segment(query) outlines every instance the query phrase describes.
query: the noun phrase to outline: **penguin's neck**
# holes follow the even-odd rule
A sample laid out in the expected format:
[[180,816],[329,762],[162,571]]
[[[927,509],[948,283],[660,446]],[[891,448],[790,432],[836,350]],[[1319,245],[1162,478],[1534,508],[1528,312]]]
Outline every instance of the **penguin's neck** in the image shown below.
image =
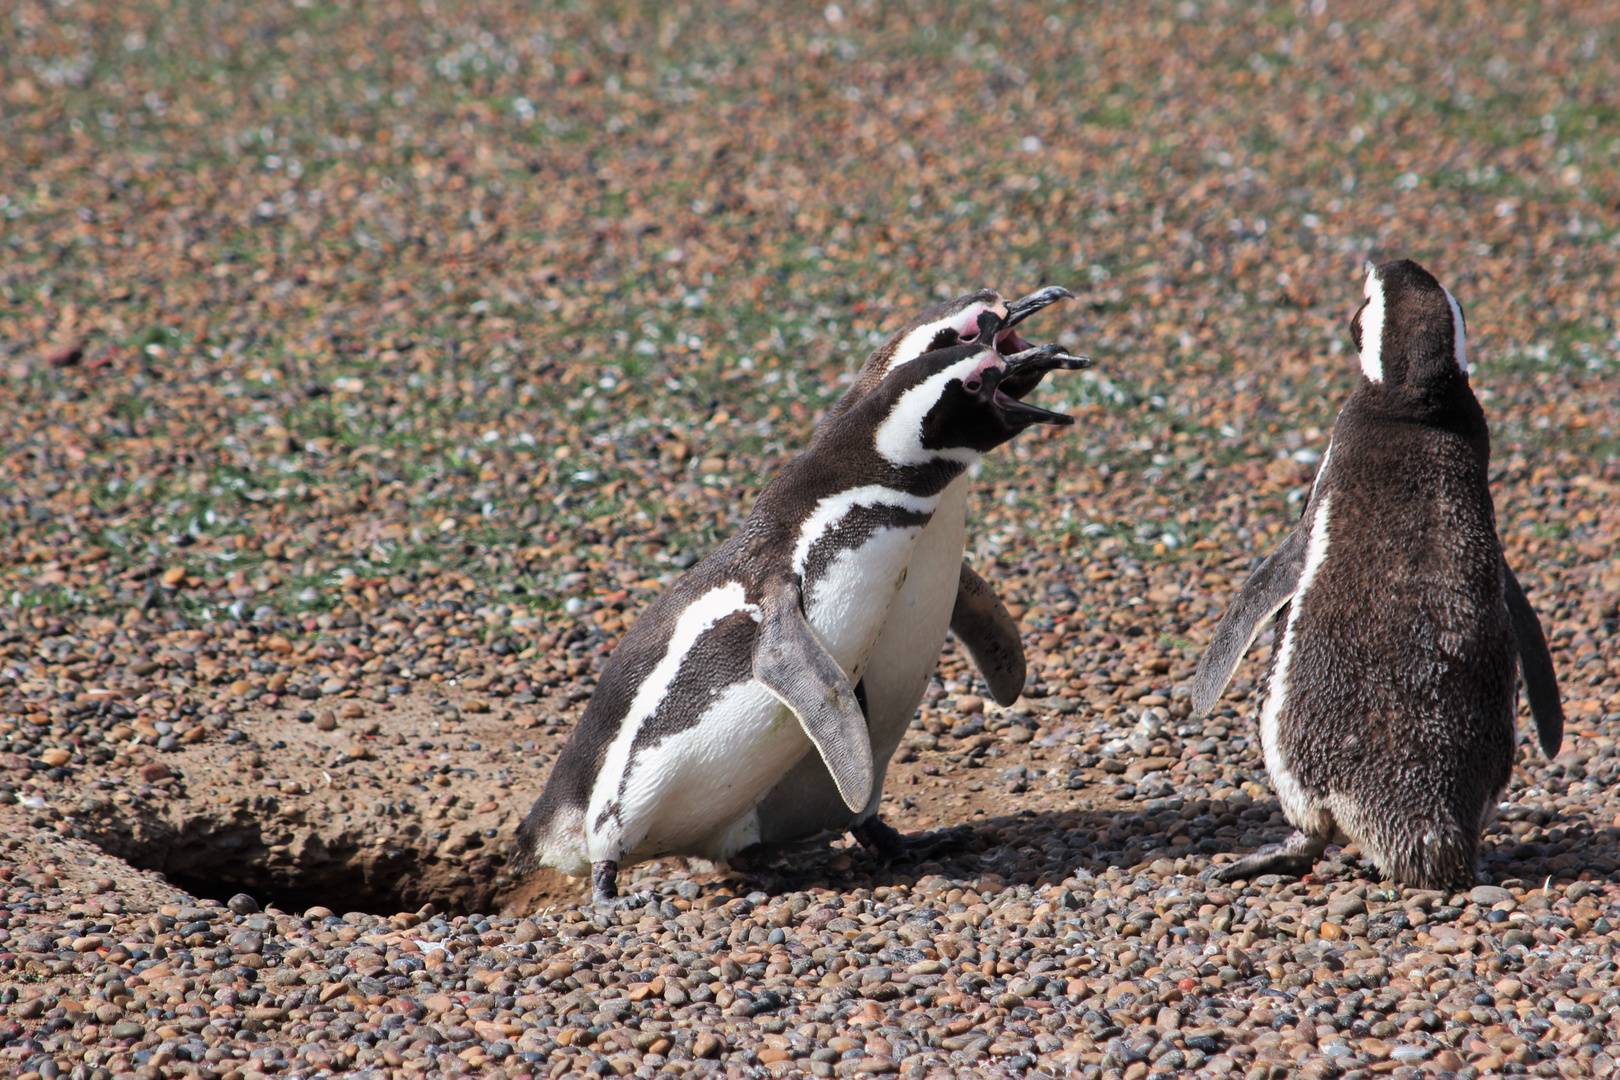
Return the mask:
[[1482,467],[1488,468],[1490,453],[1489,429],[1483,410],[1465,377],[1459,376],[1439,384],[1415,388],[1369,385],[1376,392],[1366,395],[1364,407],[1367,414],[1399,423],[1418,425],[1466,442],[1478,457]]

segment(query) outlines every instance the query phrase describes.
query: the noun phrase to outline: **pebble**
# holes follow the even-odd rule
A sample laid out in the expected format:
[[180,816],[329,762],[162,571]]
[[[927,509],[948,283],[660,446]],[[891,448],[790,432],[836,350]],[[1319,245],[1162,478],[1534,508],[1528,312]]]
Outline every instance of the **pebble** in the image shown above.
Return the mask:
[[[1531,1022],[1557,1008],[1561,1047],[1580,1037],[1612,1041],[1607,1010],[1620,1004],[1612,931],[1573,931],[1555,920],[1620,919],[1620,887],[1531,889],[1519,883],[1500,886],[1510,900],[1593,951],[1527,953],[1504,942],[1507,924],[1484,921],[1495,905],[1397,890],[1344,875],[1311,887],[1279,878],[1241,888],[1219,887],[1165,865],[1150,872],[1112,866],[1039,884],[1015,884],[993,873],[957,871],[843,893],[817,889],[743,895],[680,877],[641,879],[660,902],[607,916],[566,906],[525,917],[339,914],[321,905],[294,915],[237,894],[226,904],[169,903],[92,922],[67,889],[6,895],[12,909],[41,926],[19,941],[40,979],[0,992],[12,1022],[34,1023],[68,1000],[68,1025],[102,1024],[95,1062],[113,1073],[138,1070],[144,1039],[196,1039],[201,1050],[251,1045],[313,1068],[394,1069],[409,1059],[432,1069],[499,1068],[512,1077],[566,1054],[573,1070],[655,1071],[668,1063],[779,1066],[866,1076],[974,1070],[993,1060],[1055,1075],[1194,1071],[1279,1062],[1301,1075],[1325,1078],[1385,1064],[1452,1070],[1490,1060],[1536,1066],[1556,1057]],[[66,1069],[91,1061],[88,1041],[62,1044]],[[255,1044],[233,1043],[228,1034],[249,1021],[260,1030]],[[50,967],[67,939],[80,959],[59,970]],[[1344,938],[1325,938],[1323,916],[1345,920]],[[1550,1001],[1545,1013],[1521,1013],[1517,1002]],[[1434,1042],[1462,1018],[1458,1042]]]
[[1487,907],[1513,900],[1513,894],[1506,889],[1493,885],[1480,885],[1473,888],[1468,896],[1472,903]]
[[[396,34],[384,60],[522,108],[455,110],[426,82],[413,97],[365,67],[368,26],[340,14],[287,41],[293,78],[271,95],[227,69],[219,91],[161,103],[151,58],[207,65],[208,35],[172,20],[158,49],[127,37],[116,100],[92,139],[63,136],[58,78],[77,61],[50,19],[15,36],[4,92],[24,151],[9,161],[7,388],[12,428],[0,665],[0,1072],[41,1080],[397,1076],[1039,1075],[1138,1080],[1161,1076],[1613,1075],[1616,1053],[1617,698],[1613,320],[1613,156],[1579,114],[1616,84],[1615,51],[1560,10],[1462,39],[1413,19],[1391,33],[1191,5],[1184,20],[1226,65],[1136,63],[1158,41],[1122,6],[1030,36],[1020,19],[980,20],[977,64],[916,64],[849,4],[773,22],[769,39],[816,62],[731,106],[741,72],[771,70],[745,23],[696,7],[667,29],[687,46],[731,32],[724,63],[677,71],[629,23],[608,50],[569,49],[568,27],[522,11],[521,41],[557,42],[556,67],[427,17]],[[971,549],[1026,632],[1028,698],[1002,712],[954,647],[891,790],[893,822],[970,823],[969,848],[927,864],[881,867],[853,848],[747,878],[652,868],[635,883],[659,903],[606,916],[563,902],[514,916],[277,907],[290,871],[351,858],[380,873],[424,846],[446,873],[494,876],[518,804],[594,688],[594,675],[639,608],[750,502],[765,465],[736,456],[735,430],[769,430],[773,456],[808,429],[859,343],[893,312],[838,298],[849,270],[887,304],[978,274],[1011,244],[1041,266],[1047,240],[1085,295],[1065,319],[1101,351],[1096,378],[1065,392],[1081,423],[996,458],[1021,498],[978,484]],[[1385,228],[1473,275],[1464,302],[1488,313],[1505,364],[1483,366],[1504,541],[1545,621],[1569,701],[1565,753],[1523,763],[1483,847],[1489,884],[1456,897],[1391,887],[1341,851],[1299,880],[1273,875],[1230,889],[1201,878],[1212,862],[1287,834],[1259,758],[1251,713],[1265,658],[1258,647],[1214,716],[1191,722],[1185,686],[1221,607],[1284,528],[1354,364],[1316,346],[1344,342],[1345,264]],[[187,847],[288,861],[222,907],[98,852],[180,820]],[[1390,94],[1412,190],[1377,152],[1347,172],[1339,110],[1391,73],[1441,87],[1457,49],[1477,46],[1454,86],[1466,125]],[[390,106],[344,114],[336,142],[300,94],[362,80]],[[1051,92],[1075,50],[1098,51],[1109,100]],[[317,228],[363,241],[354,257],[287,259],[286,242]],[[196,169],[174,127],[229,133],[229,152]],[[1084,135],[1087,184],[1068,183],[1073,146],[1036,153],[1046,132]],[[532,218],[549,222],[543,266],[506,246]],[[580,328],[564,346],[531,355],[535,319]],[[938,161],[937,147],[1002,145],[1012,124],[1024,150]],[[229,755],[249,794],[192,765],[210,748]],[[1554,361],[1523,367],[1551,310],[1560,329]],[[886,88],[882,103],[833,92],[846,69]],[[791,345],[728,340],[766,313]],[[410,740],[357,721],[421,709]],[[458,277],[412,245],[478,255]],[[514,131],[536,89],[546,98],[532,138]],[[633,340],[639,377],[604,377]],[[917,187],[915,214],[868,212]],[[1475,200],[1486,210],[1473,233],[1447,224]],[[942,253],[931,280],[912,265],[915,251]],[[1513,114],[1519,100],[1550,103],[1541,122]],[[67,95],[90,117],[100,82]],[[1164,143],[1163,169],[1141,170],[1143,148]],[[314,828],[347,819],[348,848]],[[575,154],[600,121],[618,134]],[[749,180],[758,147],[776,164]]]

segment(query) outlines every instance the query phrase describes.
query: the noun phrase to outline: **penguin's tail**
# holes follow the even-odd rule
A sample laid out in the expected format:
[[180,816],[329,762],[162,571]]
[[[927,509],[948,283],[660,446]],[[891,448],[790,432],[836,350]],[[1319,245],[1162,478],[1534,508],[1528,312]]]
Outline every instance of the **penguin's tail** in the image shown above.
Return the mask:
[[518,873],[527,874],[539,868],[538,848],[543,826],[536,821],[537,804],[518,826],[515,832],[515,843],[509,861],[511,868]]
[[535,803],[515,832],[515,843],[510,859],[511,868],[518,873],[530,873],[545,864],[575,876],[588,872],[589,862],[584,849],[584,812],[578,808],[558,804],[549,797],[549,789]]
[[1450,892],[1468,890],[1476,884],[1480,840],[1478,828],[1456,822],[1447,814],[1412,831],[1401,830],[1401,835],[1384,837],[1374,845],[1374,862],[1385,875],[1409,887]]

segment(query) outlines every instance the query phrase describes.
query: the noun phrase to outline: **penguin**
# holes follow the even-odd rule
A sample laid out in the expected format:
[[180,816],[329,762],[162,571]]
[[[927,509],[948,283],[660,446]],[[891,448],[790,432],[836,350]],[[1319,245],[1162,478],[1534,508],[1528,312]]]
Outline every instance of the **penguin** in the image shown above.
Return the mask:
[[1522,676],[1542,749],[1550,759],[1562,743],[1563,715],[1553,665],[1538,618],[1502,554],[1488,480],[1489,436],[1485,415],[1470,386],[1464,315],[1456,299],[1421,265],[1404,259],[1368,267],[1362,303],[1349,324],[1362,378],[1339,415],[1297,527],[1253,573],[1223,617],[1194,675],[1193,713],[1207,716],[1264,622],[1277,615],[1276,639],[1258,724],[1266,768],[1294,834],[1213,874],[1227,883],[1268,873],[1305,874],[1330,842],[1354,841],[1385,876],[1413,887],[1456,890],[1474,885],[1480,836],[1509,780],[1515,747],[1516,676]]
[[[1003,706],[1012,704],[1023,690],[1027,668],[1018,627],[991,586],[962,560],[966,541],[966,505],[969,478],[964,474],[951,481],[916,545],[905,582],[892,604],[856,690],[864,704],[874,765],[874,784],[864,804],[853,814],[821,759],[805,754],[758,806],[761,842],[771,845],[827,831],[848,832],[883,861],[927,856],[962,839],[952,830],[907,839],[878,816],[888,765],[916,712],[941,653],[948,630],[957,636],[985,678],[993,699]],[[1030,316],[1073,293],[1054,285],[1010,302],[988,288],[930,306],[908,321],[868,358],[851,386],[822,423],[832,423],[880,384],[889,372],[929,350],[978,340],[980,315],[988,311],[1000,317],[992,346],[1006,355],[1031,348],[1014,327]],[[1003,381],[1002,392],[1019,399],[1035,388],[1045,372],[1033,372]]]
[[548,865],[574,876],[590,876],[594,904],[606,910],[630,903],[616,892],[617,871],[624,863],[678,853],[723,861],[760,838],[756,805],[799,759],[811,750],[822,760],[850,812],[864,808],[873,786],[873,761],[865,714],[856,691],[895,596],[903,589],[913,551],[950,483],[987,452],[1035,424],[1073,424],[1073,418],[1033,406],[1000,391],[1004,381],[1023,386],[1037,373],[1090,365],[1050,344],[1006,355],[991,346],[1003,327],[999,314],[983,311],[975,341],[927,351],[892,369],[868,392],[814,432],[809,445],[765,486],[741,529],[651,602],[603,667],[597,689],[516,836],[516,866]]

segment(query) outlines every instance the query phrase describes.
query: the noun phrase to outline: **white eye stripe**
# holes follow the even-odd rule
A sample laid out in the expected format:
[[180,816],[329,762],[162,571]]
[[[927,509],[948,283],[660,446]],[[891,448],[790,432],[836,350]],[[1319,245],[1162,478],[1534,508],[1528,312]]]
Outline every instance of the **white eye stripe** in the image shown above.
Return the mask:
[[1454,335],[1454,352],[1455,360],[1459,370],[1466,375],[1469,371],[1466,340],[1465,323],[1459,304],[1448,290],[1441,289],[1445,292],[1452,316]]
[[981,304],[948,318],[926,324],[910,331],[897,343],[892,353],[888,368],[889,372],[925,353],[939,334],[948,330],[956,332],[958,336],[976,327],[978,315],[989,307]]
[[880,456],[897,467],[918,466],[941,460],[952,460],[970,464],[980,458],[978,452],[965,448],[945,448],[930,450],[922,445],[923,423],[951,380],[966,380],[978,372],[984,353],[968,356],[902,393],[877,429],[874,446]]
[[1362,342],[1360,354],[1360,364],[1365,375],[1371,382],[1382,382],[1384,377],[1381,352],[1385,313],[1385,301],[1383,283],[1377,276],[1376,269],[1369,265],[1364,291],[1367,302],[1361,318]]

